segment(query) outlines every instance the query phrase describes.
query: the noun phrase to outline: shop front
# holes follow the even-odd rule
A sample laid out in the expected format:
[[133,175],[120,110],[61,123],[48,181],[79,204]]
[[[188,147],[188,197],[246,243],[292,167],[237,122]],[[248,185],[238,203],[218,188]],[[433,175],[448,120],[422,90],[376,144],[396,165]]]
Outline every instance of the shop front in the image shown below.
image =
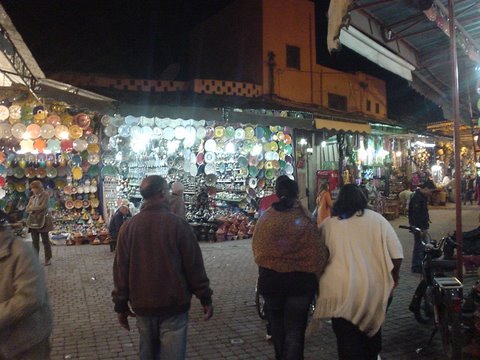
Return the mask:
[[[258,199],[274,192],[274,181],[280,175],[287,175],[294,178],[296,169],[294,158],[293,132],[290,126],[216,120],[170,117],[117,115],[102,118],[102,163],[101,176],[103,187],[104,218],[108,219],[116,209],[118,200],[123,198],[127,199],[138,209],[141,202],[139,187],[141,180],[148,175],[162,175],[170,183],[180,181],[185,187],[184,195],[187,213],[186,217],[195,229],[200,240],[221,241],[250,237],[253,233]],[[249,116],[244,116],[242,120],[247,120]]]

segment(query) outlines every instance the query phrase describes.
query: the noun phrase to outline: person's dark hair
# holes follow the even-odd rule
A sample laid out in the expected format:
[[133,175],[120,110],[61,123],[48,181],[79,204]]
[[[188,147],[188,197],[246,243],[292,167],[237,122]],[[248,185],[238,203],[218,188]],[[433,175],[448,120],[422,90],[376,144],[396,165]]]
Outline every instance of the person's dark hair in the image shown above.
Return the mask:
[[435,190],[436,188],[436,187],[433,181],[429,179],[430,180],[427,180],[421,184],[420,183],[420,188],[424,189],[425,188],[432,190]]
[[159,193],[165,193],[168,189],[168,184],[164,178],[158,175],[151,175],[143,179],[140,188],[140,193],[142,197],[146,200],[151,198]]
[[280,180],[279,182],[277,178],[276,189],[276,194],[280,199],[279,201],[272,204],[273,208],[278,211],[284,211],[292,208],[297,200],[299,192],[299,188],[297,182],[289,178]]
[[277,191],[277,188],[281,182],[287,180],[292,180],[286,175],[280,175],[282,176],[278,176],[275,182],[275,191]]
[[355,213],[360,212],[359,216],[363,215],[364,210],[368,208],[368,201],[361,189],[357,185],[353,184],[346,184],[341,188],[337,199],[334,204],[332,208],[332,216],[336,216],[341,219],[347,219],[353,216]]

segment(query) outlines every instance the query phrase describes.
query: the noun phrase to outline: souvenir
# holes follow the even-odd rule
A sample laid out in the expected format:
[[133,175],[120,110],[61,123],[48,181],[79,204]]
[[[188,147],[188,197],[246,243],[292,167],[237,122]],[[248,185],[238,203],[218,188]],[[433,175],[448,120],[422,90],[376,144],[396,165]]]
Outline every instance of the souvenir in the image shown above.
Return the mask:
[[254,189],[255,188],[256,188],[258,180],[256,179],[258,178],[252,177],[251,177],[248,182],[250,188]]
[[82,137],[83,133],[83,129],[78,125],[71,125],[69,128],[69,135],[71,139],[78,139]]
[[215,174],[208,174],[205,179],[205,184],[208,186],[215,186],[216,182],[217,182],[217,178]]
[[216,170],[215,169],[215,165],[213,163],[209,163],[205,165],[205,173],[206,175],[215,174]]
[[54,130],[54,134],[56,138],[60,140],[64,139],[68,139],[69,135],[69,131],[67,126],[63,125],[57,125]]
[[[111,124],[116,127],[120,127],[122,125],[126,123],[124,118],[118,114],[116,114],[111,120]],[[135,124],[138,124],[138,118],[135,118],[136,123]],[[129,124],[132,125],[134,125],[133,124]]]
[[40,138],[38,139],[36,139],[33,143],[33,148],[39,152],[43,152],[47,146],[47,144],[45,140]]
[[256,177],[259,171],[259,169],[257,167],[253,166],[249,166],[248,168],[249,172],[249,176],[252,177]]
[[[169,141],[173,140],[175,136],[175,131],[174,129],[170,127],[166,127],[164,130],[164,138]],[[133,131],[133,128],[132,129]],[[133,137],[133,134],[132,135]]]
[[205,147],[205,151],[212,152],[216,152],[217,148],[217,144],[215,140],[211,139],[209,139],[205,142],[204,149]]
[[77,166],[72,168],[72,176],[74,180],[80,180],[83,176],[83,172],[81,168]]
[[189,170],[190,175],[195,177],[197,174],[197,168],[196,164],[190,163],[190,172]]
[[[128,125],[124,124],[126,125],[121,125],[118,129],[118,134],[122,137],[128,137],[130,134],[130,125]],[[103,131],[105,132],[107,128]],[[105,135],[109,136],[108,134]]]
[[78,113],[74,118],[74,123],[80,127],[81,129],[85,129],[89,127],[91,123],[91,119],[90,116],[84,113]]
[[199,126],[196,130],[196,139],[204,139],[206,136],[206,131],[205,127],[201,126]]
[[28,167],[25,171],[25,176],[29,179],[34,178],[36,176],[36,172],[35,168],[31,167]]
[[82,207],[82,200],[78,199],[74,201],[74,207],[77,209],[81,209]]
[[214,132],[214,136],[215,138],[219,138],[223,137],[225,132],[225,128],[222,126],[217,126],[216,128],[215,126]]
[[0,105],[0,121],[3,122],[9,118],[10,113],[9,108],[3,105]]
[[265,178],[268,179],[273,179],[275,176],[275,170],[273,169],[267,169],[265,172]]
[[175,138],[179,140],[183,140],[185,137],[186,131],[185,133],[185,128],[182,126],[177,126],[174,130]]
[[209,126],[205,128],[206,133],[205,134],[204,138],[210,139],[214,136],[215,132],[215,129],[213,127]]
[[239,128],[235,130],[234,138],[237,140],[244,140],[245,138],[245,130],[241,128]]
[[50,167],[46,169],[46,176],[49,178],[55,178],[57,175],[57,169],[54,167]]
[[11,130],[11,125],[7,123],[0,123],[0,138],[8,138],[12,135]]
[[87,149],[88,145],[87,141],[82,139],[75,139],[73,142],[73,147],[75,151],[80,152],[81,152]]
[[98,154],[100,151],[100,145],[97,143],[91,143],[87,145],[87,152],[90,154]]
[[246,157],[242,156],[240,156],[239,158],[238,156],[237,162],[240,168],[246,168],[248,165],[248,161]]
[[73,209],[74,207],[74,202],[71,200],[67,200],[66,199],[65,204],[66,209]]
[[73,141],[71,140],[62,140],[60,143],[60,148],[62,152],[69,153],[73,151]]
[[0,176],[0,187],[3,187],[4,186],[6,182],[4,177],[2,176]]
[[94,165],[98,164],[100,160],[100,158],[99,154],[95,153],[88,155],[87,160],[89,164]]
[[153,133],[153,129],[149,126],[144,126],[141,128],[141,132],[140,132],[143,137],[148,139],[152,137]]
[[100,121],[102,125],[106,127],[107,126],[111,124],[111,119],[109,115],[104,115],[102,116]]
[[58,115],[54,114],[50,114],[46,119],[46,123],[43,125],[50,125],[54,127],[60,125],[61,123],[61,119]]
[[37,139],[40,135],[41,127],[37,124],[34,123],[27,126],[26,131],[27,134],[30,139]]
[[46,177],[47,173],[46,169],[42,167],[36,169],[36,174],[37,178],[38,178],[42,179]]
[[45,139],[51,139],[55,134],[55,130],[54,126],[48,123],[43,125],[42,125],[40,129],[40,136]]
[[234,138],[235,134],[235,130],[234,127],[230,126],[228,126],[225,130],[224,134],[225,138],[230,139]]
[[287,175],[290,175],[294,173],[294,169],[292,164],[288,163],[286,163],[285,168],[284,170]]
[[24,177],[25,175],[24,169],[23,169],[19,167],[13,169],[13,176],[18,179],[20,179]]
[[[120,132],[120,128],[121,129],[124,134],[126,129],[128,129],[129,132],[129,127],[126,125],[122,125],[118,128],[112,125],[109,125],[104,128],[104,133],[107,137],[111,137],[116,135],[116,134]],[[126,136],[128,136],[127,134]]]
[[9,107],[9,119],[13,120],[14,121],[19,121],[21,118],[22,113],[22,109],[20,105],[17,105],[15,104]]
[[20,141],[20,147],[23,152],[32,152],[34,149],[33,145],[33,141],[29,139],[24,140]]
[[214,163],[216,158],[215,153],[211,152],[206,152],[204,158],[205,162],[208,163]]
[[13,125],[11,129],[11,134],[17,139],[23,139],[26,132],[26,127],[24,124],[20,123],[17,123]]
[[90,134],[87,138],[87,140],[86,138],[88,144],[94,144],[98,143],[98,136],[94,134]]
[[26,187],[25,183],[21,182],[23,183],[18,183],[13,186],[15,186],[15,190],[18,192],[22,193],[26,191]]
[[51,139],[47,141],[47,149],[55,153],[60,151],[60,141],[56,139]]

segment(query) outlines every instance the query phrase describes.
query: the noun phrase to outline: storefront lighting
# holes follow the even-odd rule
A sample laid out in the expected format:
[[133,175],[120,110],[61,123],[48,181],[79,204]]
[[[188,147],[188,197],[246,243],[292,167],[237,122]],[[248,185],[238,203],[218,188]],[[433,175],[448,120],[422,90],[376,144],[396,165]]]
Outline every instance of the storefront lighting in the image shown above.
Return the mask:
[[379,155],[377,156],[384,157],[388,155],[388,151],[384,150],[385,149],[381,149],[379,150],[378,150],[377,154]]
[[167,154],[171,155],[171,154],[175,153],[178,149],[180,142],[179,140],[172,140],[167,143]]
[[478,140],[478,135],[475,135],[474,137],[474,141],[477,142]]
[[326,147],[327,146],[327,142],[325,140],[321,142],[321,147]]
[[262,152],[263,148],[260,144],[255,144],[252,149],[251,151],[251,155],[253,156],[257,156],[258,155]]
[[305,138],[301,138],[299,141],[299,145],[307,145],[307,140]]
[[402,153],[401,151],[397,151],[396,154],[397,157],[401,157]]
[[420,147],[432,148],[436,146],[435,145],[434,143],[428,143],[421,141],[417,141],[413,144]]
[[307,154],[311,155],[312,153],[313,155],[313,149],[314,148],[310,147],[306,149]]
[[236,150],[235,147],[234,143],[230,142],[226,144],[225,150],[227,153],[234,154]]
[[140,153],[145,151],[149,142],[150,138],[149,137],[142,134],[141,134],[132,138],[131,145],[132,150],[136,153]]
[[480,162],[478,162],[474,165],[478,168],[480,168]]
[[441,166],[436,164],[437,165],[433,165],[431,168],[432,172],[438,172],[442,170],[442,167]]

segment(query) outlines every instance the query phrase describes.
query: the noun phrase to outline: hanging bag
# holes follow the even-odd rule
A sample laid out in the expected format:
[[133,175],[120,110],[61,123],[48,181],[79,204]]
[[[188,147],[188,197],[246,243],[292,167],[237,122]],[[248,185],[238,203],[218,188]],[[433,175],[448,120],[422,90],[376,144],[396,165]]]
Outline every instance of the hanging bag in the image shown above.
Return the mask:
[[40,212],[33,212],[29,214],[26,221],[26,225],[31,229],[40,229],[44,227],[46,222],[46,214],[45,210]]

